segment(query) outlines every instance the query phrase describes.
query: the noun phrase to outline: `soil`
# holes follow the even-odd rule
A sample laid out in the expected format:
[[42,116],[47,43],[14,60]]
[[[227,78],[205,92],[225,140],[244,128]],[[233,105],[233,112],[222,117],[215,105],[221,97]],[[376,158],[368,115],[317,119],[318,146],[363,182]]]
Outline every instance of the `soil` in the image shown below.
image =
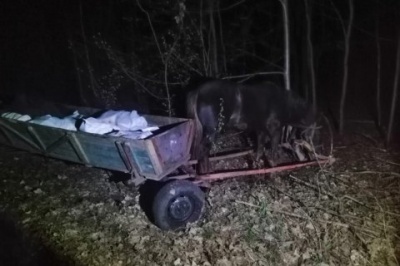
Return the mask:
[[[392,146],[389,150],[382,147],[376,132],[364,125],[356,127],[344,137],[334,136],[333,154],[337,161],[331,166],[322,165],[274,175],[253,176],[215,182],[207,192],[207,203],[201,220],[177,232],[164,232],[153,225],[141,206],[148,204],[140,194],[143,189],[127,187],[113,178],[109,172],[30,154],[0,146],[0,240],[0,265],[9,265],[344,265],[398,265],[400,260],[400,149]],[[243,159],[231,159],[217,163],[216,168],[242,167],[249,163]],[[330,146],[328,136],[326,148]]]

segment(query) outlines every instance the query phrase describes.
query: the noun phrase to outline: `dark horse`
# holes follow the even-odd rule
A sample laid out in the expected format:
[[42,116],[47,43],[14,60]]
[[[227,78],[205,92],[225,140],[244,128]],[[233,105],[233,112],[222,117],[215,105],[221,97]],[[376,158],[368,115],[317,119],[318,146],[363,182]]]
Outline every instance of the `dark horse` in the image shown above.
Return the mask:
[[[219,130],[225,128],[232,128],[249,132],[256,133],[257,139],[256,158],[259,159],[263,152],[264,145],[269,138],[270,142],[272,158],[268,158],[269,165],[273,166],[283,127],[288,126],[299,129],[303,128],[307,128],[313,124],[315,119],[314,113],[311,107],[305,101],[295,94],[280,87],[272,83],[265,82],[251,85],[239,84],[223,80],[214,79],[206,81],[197,85],[187,96],[187,116],[195,120],[195,135],[192,150],[192,157],[199,159],[200,173],[205,173],[209,172],[209,162],[208,157],[211,146]],[[294,130],[298,134],[301,130]]]

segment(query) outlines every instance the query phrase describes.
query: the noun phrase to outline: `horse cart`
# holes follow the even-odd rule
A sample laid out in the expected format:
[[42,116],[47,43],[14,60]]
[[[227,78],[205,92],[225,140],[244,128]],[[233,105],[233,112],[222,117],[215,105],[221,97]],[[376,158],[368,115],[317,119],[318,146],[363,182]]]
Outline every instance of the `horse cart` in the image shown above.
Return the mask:
[[[0,143],[33,153],[98,168],[124,173],[130,175],[132,184],[140,185],[149,180],[162,182],[162,186],[155,194],[152,205],[152,214],[155,224],[163,230],[176,229],[199,219],[205,202],[205,197],[202,187],[207,186],[209,182],[229,177],[277,172],[316,164],[316,161],[272,168],[248,170],[248,169],[199,175],[190,170],[197,164],[195,160],[190,161],[190,150],[193,139],[194,123],[189,119],[143,115],[150,126],[158,127],[150,136],[140,139],[133,139],[121,136],[102,135],[54,127],[23,121],[5,116],[0,117]],[[90,108],[69,107],[64,110],[78,110],[83,116],[90,116],[100,110]],[[212,160],[218,160],[233,156],[240,156],[249,152],[243,152],[238,154],[221,157],[213,157]]]

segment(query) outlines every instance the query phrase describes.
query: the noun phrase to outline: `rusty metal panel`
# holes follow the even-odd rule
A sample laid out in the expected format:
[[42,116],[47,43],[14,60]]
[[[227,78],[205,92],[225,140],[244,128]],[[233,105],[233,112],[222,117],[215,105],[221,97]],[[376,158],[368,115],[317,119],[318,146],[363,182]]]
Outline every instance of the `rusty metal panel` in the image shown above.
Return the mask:
[[152,141],[162,165],[163,165],[164,169],[179,162],[188,155],[188,148],[191,144],[190,139],[190,123],[184,122],[176,125],[163,134],[158,135],[153,138]]
[[[161,127],[159,131],[155,133],[155,135],[145,140],[131,142],[131,152],[135,162],[136,168],[140,174],[150,179],[157,180],[161,179],[174,170],[188,161],[190,156],[189,153],[192,139],[193,129],[191,120],[178,120],[179,122]],[[139,143],[143,145],[138,146]]]

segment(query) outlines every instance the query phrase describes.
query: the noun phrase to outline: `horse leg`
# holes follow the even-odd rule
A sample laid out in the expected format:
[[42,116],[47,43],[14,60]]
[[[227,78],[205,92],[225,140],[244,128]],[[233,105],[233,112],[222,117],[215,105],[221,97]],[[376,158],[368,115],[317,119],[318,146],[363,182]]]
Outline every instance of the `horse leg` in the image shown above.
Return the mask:
[[200,159],[198,160],[199,170],[199,174],[209,174],[210,172],[210,168],[211,168],[209,159],[209,155],[205,155]]
[[269,157],[268,160],[268,165],[269,163],[270,167],[274,167],[277,165],[276,160],[278,156],[277,155],[279,144],[280,139],[280,135],[278,131],[276,131],[271,134],[270,137],[271,155],[270,159]]
[[257,134],[256,154],[256,160],[259,161],[259,160],[264,153],[264,148],[266,137],[266,135],[264,131],[259,131]]
[[199,154],[197,158],[198,162],[198,173],[201,174],[208,174],[210,170],[209,153],[211,149],[211,144],[208,139],[208,136],[204,136],[201,142],[200,148],[199,150]]
[[204,130],[204,135],[201,147],[202,147],[201,154],[201,155],[198,160],[199,172],[199,174],[208,174],[210,171],[211,167],[209,159],[210,150],[211,150],[213,142],[215,141],[216,136],[216,132],[215,128],[209,127],[205,127]]
[[199,118],[200,122],[203,126],[203,135],[200,147],[201,147],[201,156],[198,157],[198,168],[200,174],[209,174],[211,166],[210,168],[209,154],[213,143],[216,137],[218,122],[217,116],[215,111],[212,106],[208,105],[204,105],[199,108]]
[[203,139],[200,146],[199,153],[199,154],[197,158],[198,162],[198,170],[199,174],[205,174],[209,172],[209,167],[210,169],[209,162],[209,146],[207,143],[206,138],[203,138]]
[[309,125],[306,129],[303,130],[301,138],[305,143],[304,142],[303,148],[306,157],[307,157],[312,160],[316,160],[315,156],[316,154],[320,154],[322,150],[322,147],[319,138],[319,133],[317,129],[316,123]]
[[276,166],[276,160],[278,148],[281,137],[282,131],[282,127],[280,122],[274,113],[272,113],[268,118],[266,122],[266,127],[267,131],[269,134],[271,150],[271,158],[268,159],[268,162],[271,168]]

